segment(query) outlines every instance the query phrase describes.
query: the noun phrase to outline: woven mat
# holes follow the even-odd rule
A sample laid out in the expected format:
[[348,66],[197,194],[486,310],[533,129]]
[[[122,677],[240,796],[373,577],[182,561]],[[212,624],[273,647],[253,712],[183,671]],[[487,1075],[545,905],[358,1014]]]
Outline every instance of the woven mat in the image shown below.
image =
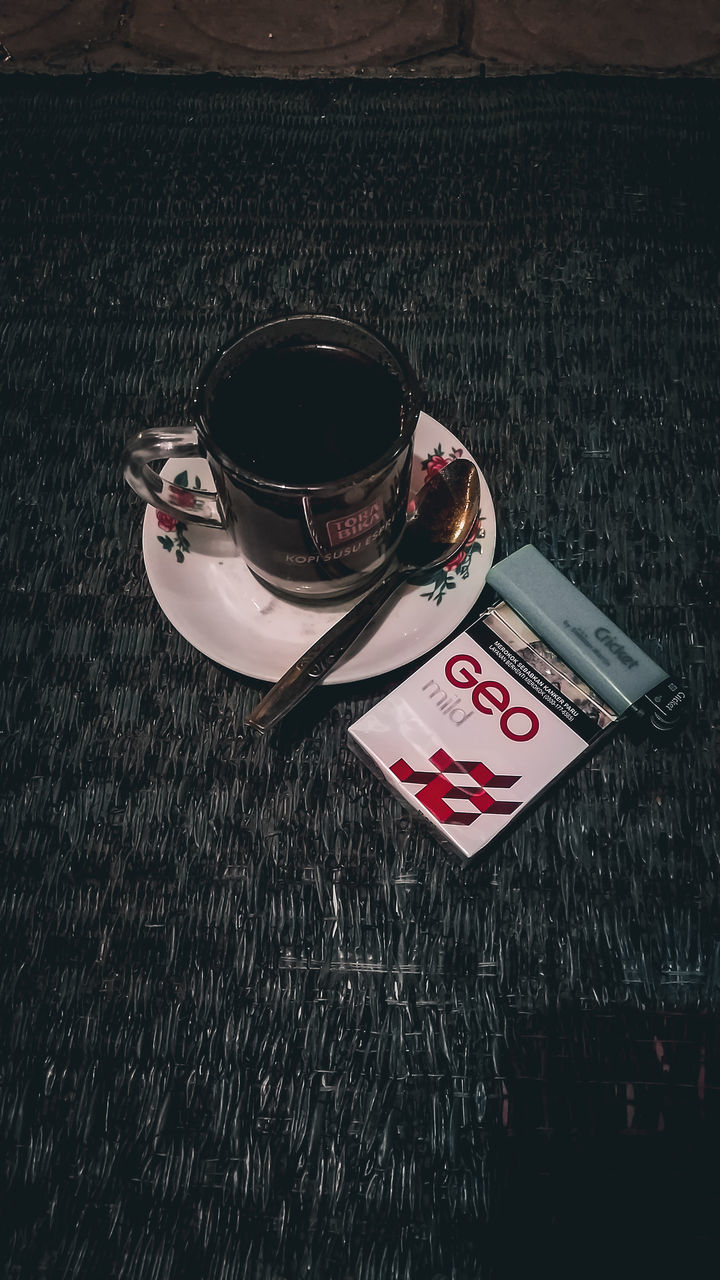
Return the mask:
[[[718,1135],[720,939],[717,820],[720,336],[720,83],[561,79],[497,82],[300,84],[151,78],[46,80],[9,76],[0,85],[2,493],[2,858],[0,940],[4,968],[0,1108],[4,1252],[10,1277],[437,1280],[516,1273],[522,1259],[613,1256],[623,1226],[646,1264],[653,1240],[700,1250],[720,1200],[708,1152]],[[685,673],[698,712],[678,745],[660,749],[619,739],[551,797],[479,868],[463,874],[347,750],[347,728],[395,679],[326,690],[270,744],[238,757],[238,727],[261,686],[213,666],[174,632],[151,595],[140,553],[141,506],[120,479],[121,443],[142,426],[184,422],[196,373],[209,353],[250,324],[281,311],[328,307],[379,329],[406,350],[425,384],[428,408],[479,457],[496,501],[501,556],[531,540],[672,671]]]

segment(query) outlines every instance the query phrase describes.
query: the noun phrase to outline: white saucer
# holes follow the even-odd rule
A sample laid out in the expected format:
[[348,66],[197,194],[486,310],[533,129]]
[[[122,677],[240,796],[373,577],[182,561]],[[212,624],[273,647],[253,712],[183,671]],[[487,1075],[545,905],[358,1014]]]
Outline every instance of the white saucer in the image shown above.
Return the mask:
[[[178,632],[205,656],[228,669],[264,681],[275,682],[316,639],[351,608],[354,601],[308,605],[279,598],[258,582],[226,533],[190,523],[176,525],[155,508],[148,505],[143,521],[143,553],[148,579],[160,607]],[[408,584],[366,638],[361,638],[324,681],[331,685],[374,677],[402,666],[435,648],[460,625],[480,594],[493,560],[496,535],[495,513],[488,486],[478,466],[481,489],[481,509],[478,531],[459,563],[433,572],[424,585]],[[471,456],[448,430],[423,412],[416,431],[411,491],[416,492],[432,470],[453,457]],[[204,459],[191,459],[186,465],[171,459],[162,470],[163,477],[191,487],[214,488],[208,466]]]

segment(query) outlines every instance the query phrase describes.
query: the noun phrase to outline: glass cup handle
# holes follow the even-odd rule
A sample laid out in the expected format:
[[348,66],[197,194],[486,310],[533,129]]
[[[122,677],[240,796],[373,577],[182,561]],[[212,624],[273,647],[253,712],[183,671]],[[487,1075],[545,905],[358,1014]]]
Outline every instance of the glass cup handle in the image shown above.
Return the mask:
[[150,462],[171,457],[197,457],[201,455],[196,428],[189,426],[173,429],[151,428],[143,431],[127,442],[122,457],[124,477],[133,490],[148,503],[169,514],[187,521],[214,527],[224,528],[216,493],[200,489],[192,489],[167,482],[149,466]]

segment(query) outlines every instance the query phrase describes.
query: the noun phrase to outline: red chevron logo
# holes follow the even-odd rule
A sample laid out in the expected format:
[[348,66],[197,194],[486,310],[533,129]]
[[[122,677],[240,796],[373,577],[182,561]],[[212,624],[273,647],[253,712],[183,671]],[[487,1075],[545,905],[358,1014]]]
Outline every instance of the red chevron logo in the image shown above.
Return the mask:
[[[417,771],[401,758],[390,767],[392,772],[402,783],[420,786],[415,798],[442,824],[468,826],[484,814],[508,814],[520,807],[521,801],[495,800],[486,788],[505,789],[514,786],[522,776],[496,775],[484,763],[477,761],[455,761],[444,749],[438,749],[430,758],[430,764],[435,766],[434,771]],[[456,799],[468,800],[478,812],[473,813],[454,809],[447,801]],[[460,785],[450,779],[458,775],[468,777],[468,784]]]

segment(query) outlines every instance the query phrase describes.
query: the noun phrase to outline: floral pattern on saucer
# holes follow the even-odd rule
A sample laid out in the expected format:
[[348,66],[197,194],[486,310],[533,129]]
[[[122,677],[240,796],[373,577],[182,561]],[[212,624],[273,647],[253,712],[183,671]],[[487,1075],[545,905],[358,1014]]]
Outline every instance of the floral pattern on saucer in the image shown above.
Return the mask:
[[[165,533],[157,535],[157,539],[166,551],[173,552],[178,563],[182,564],[191,548],[190,543],[186,535],[187,525],[176,517],[164,511],[155,510],[158,527]],[[188,472],[184,471],[175,476],[170,487],[170,493],[172,500],[182,507],[189,508],[193,506],[194,501],[192,493],[188,488]],[[202,488],[200,477],[196,475],[194,479],[194,489]]]

